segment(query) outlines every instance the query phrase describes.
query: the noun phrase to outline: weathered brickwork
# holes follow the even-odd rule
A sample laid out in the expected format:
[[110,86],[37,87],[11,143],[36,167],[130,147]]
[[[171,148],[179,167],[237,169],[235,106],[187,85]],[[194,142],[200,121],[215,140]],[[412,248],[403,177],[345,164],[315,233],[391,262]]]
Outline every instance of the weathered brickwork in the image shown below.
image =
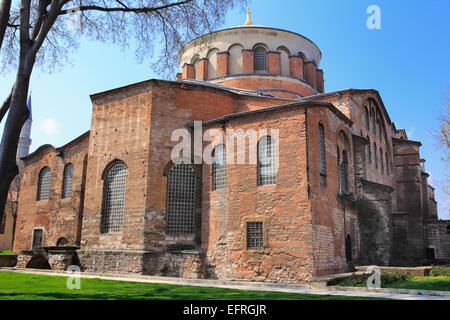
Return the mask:
[[[14,251],[18,253],[17,266],[36,267],[64,270],[71,264],[79,264],[84,271],[95,272],[133,273],[191,278],[232,279],[293,283],[308,283],[312,277],[351,271],[358,265],[419,265],[426,262],[432,248],[436,249],[434,260],[450,259],[448,223],[438,220],[433,188],[428,185],[428,176],[419,153],[420,143],[408,140],[406,132],[395,128],[377,91],[352,89],[323,94],[323,71],[318,68],[321,53],[313,43],[299,35],[280,32],[284,37],[297,39],[307,50],[305,54],[291,42],[292,52],[272,40],[267,42],[267,71],[254,69],[254,52],[250,43],[214,49],[217,63],[214,79],[208,79],[209,62],[201,53],[194,67],[190,43],[180,53],[182,72],[175,81],[150,80],[92,95],[93,108],[90,131],[61,148],[45,145],[24,159],[24,177],[21,184]],[[214,188],[213,166],[196,153],[183,185],[193,189],[191,193],[169,188],[176,158],[187,155],[173,155],[174,147],[185,139],[193,147],[199,145],[207,152],[222,143],[227,151],[226,182],[222,188]],[[256,150],[259,138],[271,135],[278,151],[276,178],[271,184],[261,185],[257,161],[250,162],[251,150]],[[116,165],[120,166],[123,199],[116,195],[123,205],[123,221],[114,232],[104,227],[111,193],[107,187],[110,171]],[[238,139],[221,141],[214,135],[210,141],[202,138],[209,128],[225,134],[233,132],[256,133],[255,137],[246,139],[244,163],[237,163]],[[50,199],[37,201],[38,176],[46,165],[51,171]],[[177,210],[184,214],[188,206],[193,222],[187,229],[170,229],[170,210]],[[71,198],[62,199],[64,167],[70,162],[74,167]],[[33,247],[33,231],[42,228],[40,248]],[[257,36],[266,35],[267,29],[253,28]],[[204,127],[198,132],[194,127],[194,121],[202,121]],[[170,209],[169,203],[178,204],[178,200],[187,206]],[[236,48],[242,51],[242,56],[236,57]],[[226,37],[236,34],[227,31]]]

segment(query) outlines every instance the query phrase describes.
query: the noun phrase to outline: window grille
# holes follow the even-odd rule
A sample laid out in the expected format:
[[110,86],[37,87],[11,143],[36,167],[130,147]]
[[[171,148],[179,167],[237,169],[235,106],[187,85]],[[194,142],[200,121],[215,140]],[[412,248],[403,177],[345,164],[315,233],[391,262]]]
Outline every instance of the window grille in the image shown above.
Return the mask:
[[194,232],[194,219],[195,197],[195,171],[189,164],[177,164],[170,169],[168,177],[167,214],[167,233],[172,234],[185,234]]
[[3,216],[0,222],[0,234],[4,234],[5,232],[6,216],[6,210],[3,214]]
[[320,176],[320,183],[323,187],[324,186],[326,182],[326,174],[325,153],[324,132],[323,124],[319,124],[318,129],[319,149],[319,156]]
[[41,171],[39,175],[38,183],[37,200],[38,201],[45,200],[49,200],[50,189],[51,173],[50,169],[48,167],[44,167]]
[[213,176],[213,186],[214,190],[217,190],[226,188],[227,180],[226,151],[225,146],[221,145],[216,147],[214,153]]
[[72,187],[73,166],[71,163],[70,163],[65,166],[64,173],[63,183],[62,198],[69,198],[71,197]]
[[33,237],[32,250],[38,250],[42,248],[42,238],[43,230],[41,229],[34,229],[33,232]]
[[267,53],[265,49],[261,47],[259,47],[254,50],[254,68],[255,72],[262,71],[267,71]]
[[250,250],[260,250],[264,248],[264,239],[263,222],[247,222],[246,227],[246,233],[247,249]]
[[121,232],[123,229],[124,215],[125,199],[126,183],[128,176],[128,169],[124,164],[120,163],[113,166],[109,171],[106,178],[105,185],[103,220],[103,233],[108,233]]
[[259,185],[267,185],[276,184],[276,170],[277,172],[276,163],[276,148],[274,140],[271,137],[267,136],[260,139],[258,146],[258,177]]

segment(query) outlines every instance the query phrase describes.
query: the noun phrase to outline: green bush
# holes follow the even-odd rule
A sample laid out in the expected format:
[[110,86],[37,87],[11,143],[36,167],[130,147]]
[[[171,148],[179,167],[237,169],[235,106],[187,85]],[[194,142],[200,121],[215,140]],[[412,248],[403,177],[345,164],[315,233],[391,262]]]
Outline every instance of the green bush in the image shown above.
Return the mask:
[[[367,287],[367,281],[371,274],[355,274],[346,278],[334,279],[329,282],[329,286],[335,286],[358,287]],[[394,271],[381,271],[381,286],[393,283],[398,281],[407,279],[412,278],[411,273],[397,269],[392,270]]]
[[450,266],[432,266],[432,269],[428,271],[427,277],[428,276],[433,277],[446,276],[450,276]]

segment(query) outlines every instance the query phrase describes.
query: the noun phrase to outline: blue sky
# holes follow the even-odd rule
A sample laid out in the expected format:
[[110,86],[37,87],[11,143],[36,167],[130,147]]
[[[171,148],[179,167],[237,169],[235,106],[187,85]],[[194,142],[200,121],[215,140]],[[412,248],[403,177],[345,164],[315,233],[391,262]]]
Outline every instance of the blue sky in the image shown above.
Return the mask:
[[[450,9],[450,0],[413,1],[393,0],[384,1],[378,0],[322,0],[310,1],[288,0],[254,0],[250,2],[253,24],[290,30],[304,35],[316,43],[321,50],[323,56],[320,66],[324,71],[325,91],[331,91],[348,88],[364,89],[371,88],[378,90],[390,116],[398,128],[406,129],[410,139],[422,141],[421,156],[426,159],[426,169],[431,175],[431,182],[434,186],[445,170],[444,164],[440,159],[444,152],[437,150],[430,132],[437,127],[437,116],[447,101],[445,90],[450,90],[450,20],[448,16]],[[31,82],[33,108],[32,151],[46,143],[61,146],[89,129],[91,118],[91,103],[88,95],[136,82],[160,77],[152,71],[149,60],[139,64],[135,60],[133,47],[125,51],[115,46],[83,40],[80,47],[71,57],[71,64],[50,74],[35,68]],[[369,30],[365,23],[369,16],[366,12],[369,5],[378,5],[381,10],[381,30]],[[440,218],[449,218],[449,199],[437,188],[436,192]],[[246,15],[239,10],[234,10],[228,14],[224,28],[244,24]],[[0,75],[0,101],[7,96],[15,74]]]

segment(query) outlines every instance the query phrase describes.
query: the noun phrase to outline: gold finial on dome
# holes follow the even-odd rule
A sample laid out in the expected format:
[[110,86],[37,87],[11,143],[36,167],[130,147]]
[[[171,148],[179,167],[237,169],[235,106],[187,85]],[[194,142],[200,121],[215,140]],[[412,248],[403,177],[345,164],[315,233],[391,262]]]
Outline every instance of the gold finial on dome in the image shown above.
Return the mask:
[[247,22],[246,20],[245,25],[251,25],[253,24],[250,18],[250,10],[248,6],[247,15]]

